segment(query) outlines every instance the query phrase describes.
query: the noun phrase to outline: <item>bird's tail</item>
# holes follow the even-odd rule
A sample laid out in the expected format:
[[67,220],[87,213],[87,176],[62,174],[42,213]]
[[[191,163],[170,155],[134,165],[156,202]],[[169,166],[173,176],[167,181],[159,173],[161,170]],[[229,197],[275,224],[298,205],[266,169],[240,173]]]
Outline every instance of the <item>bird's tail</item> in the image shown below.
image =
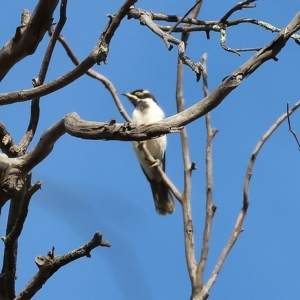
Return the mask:
[[157,182],[159,181],[152,180],[150,183],[153,196],[157,213],[162,215],[171,214],[174,212],[175,208],[175,203],[170,191],[167,185],[162,181]]

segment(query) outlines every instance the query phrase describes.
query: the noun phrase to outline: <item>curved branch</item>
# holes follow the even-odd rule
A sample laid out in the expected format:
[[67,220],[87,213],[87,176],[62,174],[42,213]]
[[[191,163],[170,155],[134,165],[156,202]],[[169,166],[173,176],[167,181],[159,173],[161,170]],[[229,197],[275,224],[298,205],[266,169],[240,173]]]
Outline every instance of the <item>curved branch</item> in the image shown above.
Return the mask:
[[[131,118],[130,118],[120,100],[116,90],[114,86],[111,81],[107,80],[109,79],[97,72],[92,69],[90,69],[85,73],[89,76],[95,79],[100,81],[110,93],[113,98],[116,105],[120,113],[127,122],[131,122]],[[58,37],[58,40],[62,45],[67,53],[67,54],[71,60],[75,65],[79,65],[80,63],[79,59],[76,56],[68,44],[65,38],[60,34]],[[49,34],[52,35],[54,31],[49,31]]]
[[119,10],[115,15],[111,17],[99,40],[93,50],[86,59],[81,62],[77,67],[70,71],[65,74],[59,78],[41,86],[30,89],[13,92],[2,94],[0,94],[0,105],[6,105],[14,103],[26,101],[31,99],[41,97],[51,93],[68,85],[80,77],[84,74],[96,63],[105,62],[108,54],[110,42],[115,32],[119,26],[121,21],[126,15],[131,5],[137,1],[135,0],[126,0],[122,6]]
[[226,22],[229,17],[235,12],[244,8],[254,8],[256,7],[255,3],[254,5],[250,5],[250,3],[256,2],[258,0],[245,0],[247,1],[240,2],[238,3],[225,14],[220,20],[222,23]]
[[52,24],[53,19],[52,16],[55,9],[59,1],[57,0],[40,0],[37,5],[31,17],[29,17],[29,11],[24,10],[22,14],[22,22],[21,26],[17,27],[16,32],[13,38],[8,42],[4,46],[0,51],[0,81],[4,78],[11,68],[18,62],[25,57],[34,53],[37,47],[45,34]]

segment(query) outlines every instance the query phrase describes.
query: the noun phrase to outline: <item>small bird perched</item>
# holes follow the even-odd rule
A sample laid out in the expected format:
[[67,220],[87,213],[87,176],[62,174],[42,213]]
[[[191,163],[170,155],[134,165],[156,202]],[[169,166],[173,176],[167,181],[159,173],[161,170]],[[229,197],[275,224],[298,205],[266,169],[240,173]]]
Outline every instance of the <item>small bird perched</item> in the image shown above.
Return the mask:
[[[149,165],[149,161],[146,161],[144,153],[138,148],[138,142],[133,142],[134,151],[145,175],[150,184],[155,204],[156,211],[161,215],[172,214],[175,208],[175,203],[168,187],[163,181],[157,172],[154,166]],[[155,98],[148,90],[136,90],[130,93],[121,94],[128,98],[134,106],[132,118],[133,123],[140,124],[145,124],[154,123],[163,119],[165,115],[161,108],[159,107]],[[145,141],[145,145],[153,157],[165,172],[166,151],[167,141],[166,135]]]

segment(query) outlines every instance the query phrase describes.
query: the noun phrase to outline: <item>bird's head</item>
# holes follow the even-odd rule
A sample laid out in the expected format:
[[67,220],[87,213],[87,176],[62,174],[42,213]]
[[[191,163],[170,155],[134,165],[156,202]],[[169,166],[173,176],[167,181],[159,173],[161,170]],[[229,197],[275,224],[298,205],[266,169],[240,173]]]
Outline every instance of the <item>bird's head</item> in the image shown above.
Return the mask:
[[155,98],[148,90],[139,89],[129,93],[122,93],[122,95],[126,96],[131,102],[135,107],[136,107],[139,101],[143,101],[146,102],[150,100],[154,101],[156,104],[157,102]]

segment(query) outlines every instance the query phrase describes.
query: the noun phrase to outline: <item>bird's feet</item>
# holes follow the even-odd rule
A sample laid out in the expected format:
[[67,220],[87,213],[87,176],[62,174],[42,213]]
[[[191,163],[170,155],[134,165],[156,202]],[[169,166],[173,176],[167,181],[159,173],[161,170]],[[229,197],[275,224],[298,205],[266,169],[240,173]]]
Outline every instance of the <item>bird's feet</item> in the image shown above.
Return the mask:
[[152,169],[152,167],[156,167],[160,165],[161,163],[162,162],[158,159],[155,159],[154,164],[153,162],[150,166]]

